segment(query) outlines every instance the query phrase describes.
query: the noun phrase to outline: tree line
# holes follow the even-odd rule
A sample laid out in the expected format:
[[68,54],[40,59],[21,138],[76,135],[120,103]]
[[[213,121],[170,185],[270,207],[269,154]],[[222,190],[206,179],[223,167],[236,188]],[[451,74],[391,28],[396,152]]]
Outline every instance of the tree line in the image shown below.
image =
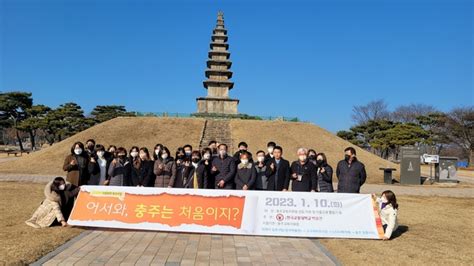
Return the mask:
[[[32,93],[26,92],[0,92],[0,130],[2,134],[1,144],[8,144],[12,140],[19,146],[21,151],[25,150],[24,140],[26,135],[29,140],[31,149],[36,149],[37,145],[36,141],[39,137],[43,138],[50,145],[51,145],[88,128],[95,125],[119,116],[135,116],[135,112],[128,112],[124,106],[118,105],[99,105],[94,108],[90,114],[86,116],[81,106],[73,102],[69,102],[62,104],[57,108],[53,108],[40,104],[33,104]],[[15,134],[14,140],[9,136],[8,132]]]
[[385,159],[398,160],[401,146],[413,145],[423,147],[422,152],[444,155],[455,155],[468,162],[471,166],[474,160],[474,106],[456,107],[448,112],[443,112],[430,105],[414,104],[399,106],[392,111],[388,110],[388,105],[384,100],[378,99],[365,104],[353,107],[352,118],[354,125],[348,130],[337,131],[338,136]]

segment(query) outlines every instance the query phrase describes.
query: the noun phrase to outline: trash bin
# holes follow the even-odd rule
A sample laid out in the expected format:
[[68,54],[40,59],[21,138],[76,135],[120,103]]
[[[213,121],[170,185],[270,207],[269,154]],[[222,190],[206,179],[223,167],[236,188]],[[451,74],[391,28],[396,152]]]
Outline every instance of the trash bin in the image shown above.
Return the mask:
[[435,178],[436,182],[459,182],[457,179],[457,164],[458,158],[456,157],[439,157],[439,163],[435,164]]

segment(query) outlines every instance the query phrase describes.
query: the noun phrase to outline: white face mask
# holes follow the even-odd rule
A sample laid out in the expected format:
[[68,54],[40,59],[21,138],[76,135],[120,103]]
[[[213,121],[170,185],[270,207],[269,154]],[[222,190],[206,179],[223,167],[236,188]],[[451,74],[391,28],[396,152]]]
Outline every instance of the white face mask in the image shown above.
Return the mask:
[[224,150],[219,150],[219,154],[222,156],[225,156],[227,152]]
[[129,154],[134,158],[137,157],[138,153],[139,152],[134,151]]
[[156,149],[155,152],[156,155],[158,155],[160,151],[159,149]]
[[265,158],[266,157],[260,156],[257,157],[258,162],[264,162]]
[[307,157],[306,155],[299,155],[298,157],[300,161],[306,161]]
[[189,156],[190,155],[192,154],[192,151],[185,151],[185,154]]
[[97,153],[98,157],[103,158],[105,153],[104,151],[98,151]]
[[384,196],[382,196],[381,199],[382,203],[386,203],[384,204],[388,203],[388,201],[386,197]]
[[206,160],[210,159],[210,154],[206,153],[207,154],[204,154],[203,158]]
[[65,184],[61,184],[58,188],[60,189],[58,190],[64,190],[65,188]]
[[248,163],[248,159],[241,159],[241,163],[245,165]]
[[163,159],[167,159],[168,158],[168,154],[165,153],[161,155],[162,160]]
[[74,152],[77,156],[78,155],[82,154],[82,149],[80,148],[76,148],[75,150],[74,148]]
[[268,147],[267,150],[269,154],[273,153],[274,148],[272,147]]

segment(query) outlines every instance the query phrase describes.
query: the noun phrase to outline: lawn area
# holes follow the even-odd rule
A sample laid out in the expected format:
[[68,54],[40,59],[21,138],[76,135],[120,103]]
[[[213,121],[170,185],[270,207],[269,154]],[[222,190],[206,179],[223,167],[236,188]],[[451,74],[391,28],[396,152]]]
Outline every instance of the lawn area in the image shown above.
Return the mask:
[[26,264],[31,263],[50,252],[68,240],[81,233],[84,230],[77,228],[64,228],[57,226],[44,229],[35,229],[26,225],[24,221],[31,217],[31,216],[44,198],[43,191],[45,184],[6,182],[0,182],[0,213],[2,214],[0,218],[0,237],[1,241],[0,252],[0,265],[21,264]]
[[474,198],[422,197],[404,196],[398,198],[399,205],[399,223],[402,233],[394,239],[389,241],[365,240],[333,239],[322,239],[321,243],[340,261],[346,265],[372,265],[376,264],[395,265],[434,265],[474,265]]
[[[337,239],[321,239],[322,244],[340,261],[346,265],[362,265],[385,264],[408,265],[431,264],[472,265],[474,260],[474,211],[472,198],[415,197],[411,196],[399,197],[400,210],[399,218],[402,234],[390,241]],[[2,214],[0,221],[0,239],[2,239],[0,249],[0,264],[25,264],[33,262],[83,231],[79,228],[71,228],[53,227],[45,229],[34,229],[25,225],[24,221],[28,219],[43,199],[43,192],[44,184],[37,184],[6,182],[0,182],[0,210]]]

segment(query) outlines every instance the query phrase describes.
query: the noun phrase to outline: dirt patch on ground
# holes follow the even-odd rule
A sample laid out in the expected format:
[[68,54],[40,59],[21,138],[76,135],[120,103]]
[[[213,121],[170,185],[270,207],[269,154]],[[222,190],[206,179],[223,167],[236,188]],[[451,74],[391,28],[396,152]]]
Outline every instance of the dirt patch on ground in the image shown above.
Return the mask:
[[389,241],[367,240],[332,239],[322,239],[321,241],[335,257],[345,265],[372,265],[376,264],[395,265],[472,265],[474,258],[474,210],[473,206],[474,198],[448,198],[403,196],[398,199],[400,205],[399,214],[399,221],[400,227],[399,232],[395,238]]

